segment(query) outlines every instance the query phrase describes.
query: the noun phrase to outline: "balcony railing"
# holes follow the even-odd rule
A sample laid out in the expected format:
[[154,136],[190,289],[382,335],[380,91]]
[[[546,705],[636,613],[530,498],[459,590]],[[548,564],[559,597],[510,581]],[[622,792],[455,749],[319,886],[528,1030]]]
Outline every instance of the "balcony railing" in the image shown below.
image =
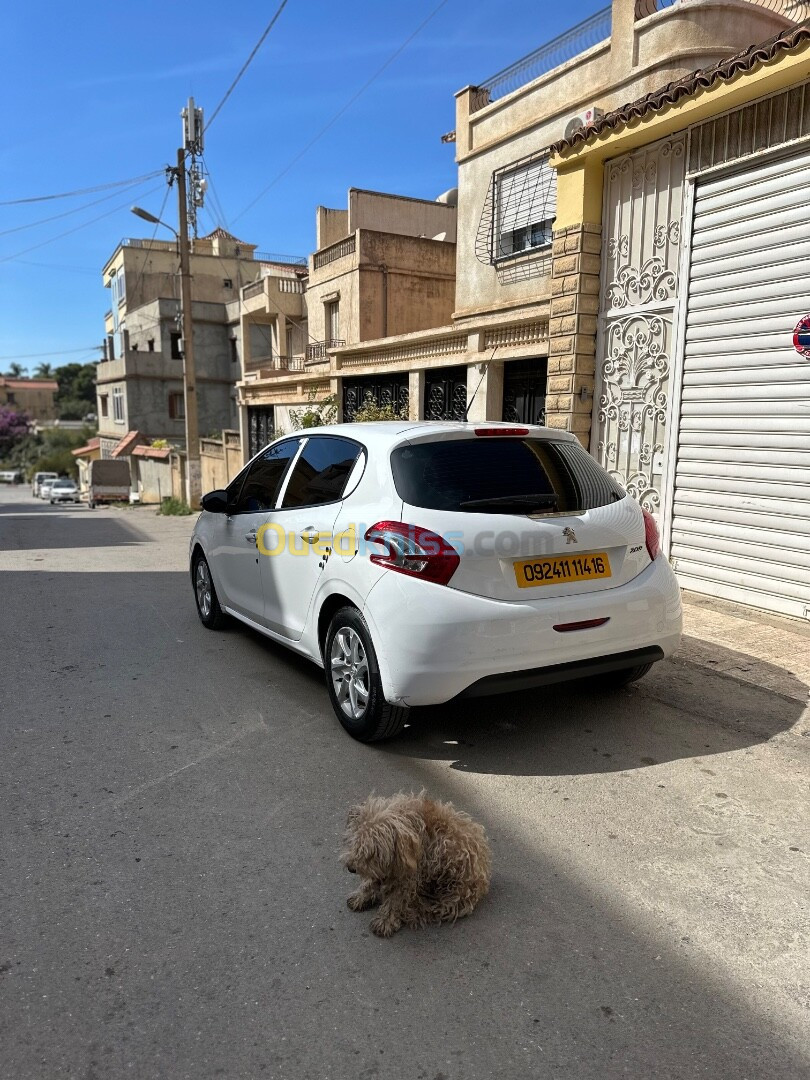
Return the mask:
[[262,372],[270,372],[275,371],[286,372],[303,371],[305,366],[303,357],[299,356],[281,355],[276,355],[252,357],[250,363],[250,370],[254,372],[258,369]]
[[341,347],[345,345],[345,341],[341,339],[329,339],[311,344],[306,346],[306,361],[310,362],[328,359],[328,354],[329,350]]
[[353,233],[352,235],[341,240],[334,244],[315,253],[314,258],[314,268],[318,269],[336,260],[355,253],[356,237]]
[[471,111],[475,112],[492,102],[512,92],[556,68],[600,42],[610,38],[612,21],[611,14],[612,8],[608,6],[540,48],[479,84],[471,99]]
[[244,287],[242,291],[242,295],[243,301],[262,294],[264,289],[264,280],[260,280]]
[[281,254],[268,253],[256,251],[253,256],[254,260],[262,262],[267,262],[284,264],[288,265],[306,267],[307,263],[306,257]]
[[177,252],[177,241],[151,240],[147,240],[136,238],[124,238],[121,242],[122,247],[142,248],[150,250]]
[[[748,0],[754,5],[779,14],[798,23],[810,18],[810,0]],[[691,0],[636,0],[635,13],[636,19],[644,18],[659,11],[666,9],[681,3],[687,3]]]

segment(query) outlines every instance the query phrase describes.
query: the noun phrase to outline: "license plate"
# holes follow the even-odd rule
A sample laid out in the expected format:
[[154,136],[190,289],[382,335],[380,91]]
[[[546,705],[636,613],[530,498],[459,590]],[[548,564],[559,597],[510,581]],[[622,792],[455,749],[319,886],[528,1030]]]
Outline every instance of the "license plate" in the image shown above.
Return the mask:
[[537,559],[521,561],[514,564],[517,584],[520,589],[569,582],[592,580],[611,577],[611,570],[607,553],[598,552],[585,555],[555,556],[544,559]]

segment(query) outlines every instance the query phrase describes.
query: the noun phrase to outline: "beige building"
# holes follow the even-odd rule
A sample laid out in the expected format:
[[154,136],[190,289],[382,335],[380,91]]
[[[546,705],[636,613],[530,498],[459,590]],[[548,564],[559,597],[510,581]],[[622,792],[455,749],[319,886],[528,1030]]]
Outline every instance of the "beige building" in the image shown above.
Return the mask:
[[[164,439],[182,448],[185,438],[182,344],[179,291],[179,258],[175,242],[124,239],[103,269],[103,283],[111,291],[111,307],[105,318],[105,358],[97,365],[97,413],[102,456],[110,456],[127,431],[138,430],[146,440]],[[193,240],[190,261],[199,430],[203,436],[237,425],[236,384],[242,375],[243,349],[239,314],[243,287],[275,271],[293,273],[287,264],[256,252],[256,246],[245,243],[218,227],[211,235]],[[304,259],[297,261],[303,271]]]
[[55,402],[55,396],[58,391],[58,384],[55,380],[18,378],[0,376],[0,405],[6,405],[26,414],[34,421],[46,421],[53,420],[59,415]]
[[[600,213],[585,205],[560,228],[557,200],[557,164],[550,159],[551,144],[660,86],[717,63],[805,18],[804,5],[785,0],[615,0],[609,7],[480,84],[462,89],[456,96],[456,129],[443,140],[455,143],[458,175],[454,302],[446,317],[400,329],[390,323],[384,332],[379,315],[355,322],[340,316],[346,303],[356,312],[356,300],[338,274],[365,254],[342,211],[319,211],[319,251],[310,261],[310,284],[318,276],[317,302],[310,306],[310,334],[320,351],[311,366],[303,359],[292,386],[294,401],[305,402],[308,394],[335,393],[343,418],[350,418],[356,390],[382,391],[415,418],[461,417],[546,423],[575,432],[587,446],[590,436],[602,244]],[[243,429],[250,409],[262,405],[269,410],[290,396],[263,367],[243,386]],[[566,182],[566,197],[601,198],[601,186],[585,183],[586,165]],[[335,300],[338,304],[338,323],[329,323]],[[389,299],[395,292],[389,275]]]
[[[408,410],[409,380],[407,371],[398,371],[393,379],[362,363],[344,374],[340,371],[342,350],[393,335],[419,333],[450,320],[454,304],[456,219],[455,193],[451,191],[434,202],[350,188],[346,210],[318,207],[316,219],[316,250],[310,257],[307,278],[276,274],[243,289],[241,326],[245,350],[245,381],[242,388],[241,432],[248,457],[274,431],[290,430],[290,410],[305,407],[312,396],[321,399],[334,394],[341,417],[350,418],[354,409],[369,393],[379,402],[391,401]],[[255,354],[256,340],[264,355]]]

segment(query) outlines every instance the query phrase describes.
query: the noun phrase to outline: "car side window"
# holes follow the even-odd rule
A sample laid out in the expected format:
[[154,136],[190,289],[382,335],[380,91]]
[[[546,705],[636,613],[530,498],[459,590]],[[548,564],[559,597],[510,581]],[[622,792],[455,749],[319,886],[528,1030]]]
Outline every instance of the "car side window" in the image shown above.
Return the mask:
[[289,508],[320,505],[340,500],[355,463],[362,452],[362,447],[353,441],[335,436],[311,436],[296,463],[287,485],[281,508]]
[[236,514],[260,512],[274,509],[285,473],[300,444],[300,439],[291,439],[271,447],[262,454],[252,463],[236,496],[231,512]]

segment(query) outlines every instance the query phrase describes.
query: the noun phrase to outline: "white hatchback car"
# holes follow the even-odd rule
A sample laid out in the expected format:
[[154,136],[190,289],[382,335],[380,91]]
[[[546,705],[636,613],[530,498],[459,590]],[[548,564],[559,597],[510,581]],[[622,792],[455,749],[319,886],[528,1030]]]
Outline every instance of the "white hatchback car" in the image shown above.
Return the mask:
[[616,686],[635,680],[678,647],[682,628],[680,590],[660,547],[656,524],[568,433],[540,427],[405,421],[321,427],[281,438],[257,455],[227,488],[207,494],[190,542],[191,574],[199,616],[206,627],[217,629],[229,614],[323,666],[331,702],[341,724],[353,737],[369,743],[398,733],[410,708],[575,679],[589,679]]

